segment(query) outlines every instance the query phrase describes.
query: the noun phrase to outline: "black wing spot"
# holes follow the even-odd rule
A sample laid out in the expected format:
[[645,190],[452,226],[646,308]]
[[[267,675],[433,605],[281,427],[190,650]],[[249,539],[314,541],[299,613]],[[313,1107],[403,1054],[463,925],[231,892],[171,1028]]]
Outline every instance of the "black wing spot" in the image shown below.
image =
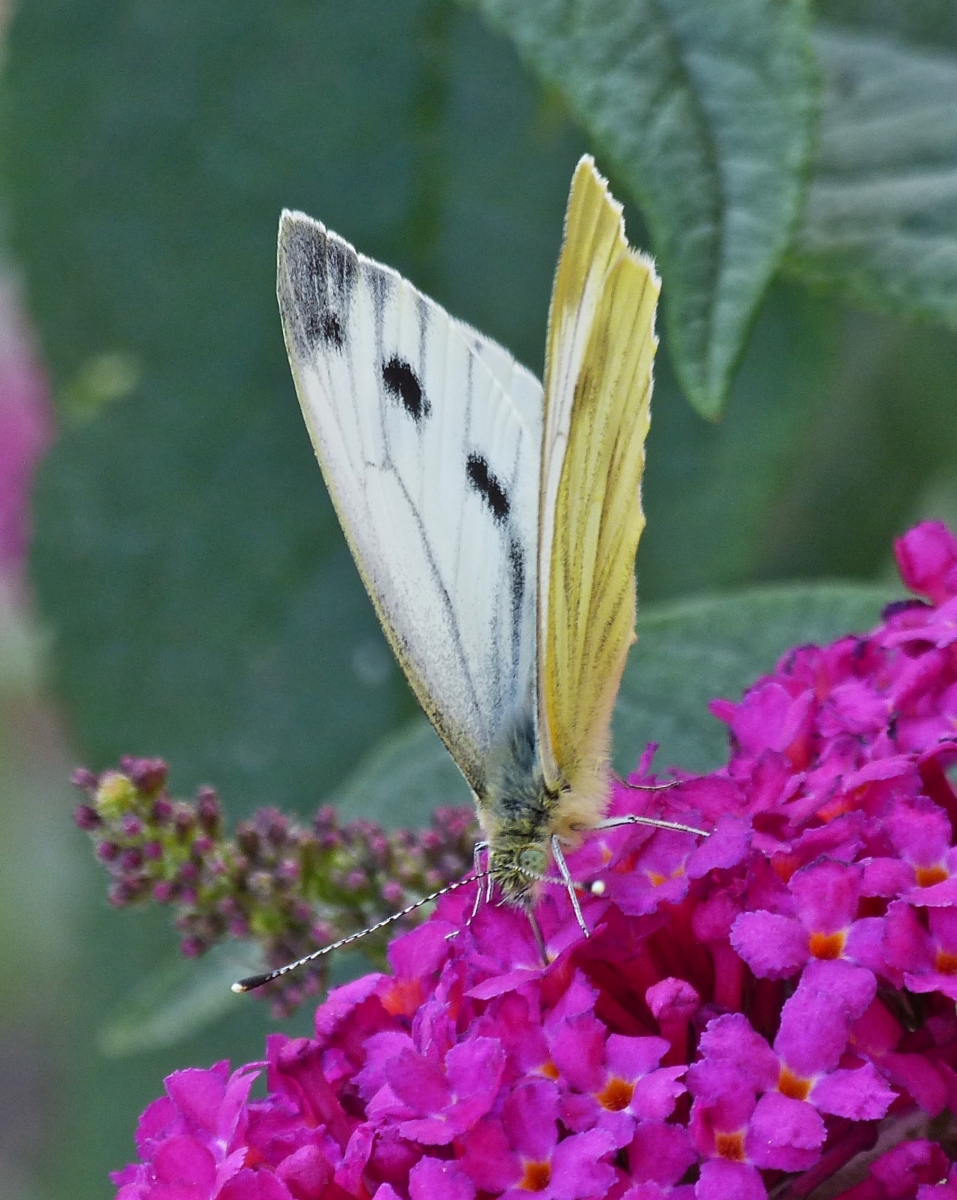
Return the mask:
[[419,380],[409,364],[394,355],[382,369],[382,377],[386,388],[392,396],[400,402],[411,417],[417,424],[431,413],[431,404],[423,392]]
[[501,522],[507,519],[510,511],[510,503],[507,495],[500,482],[489,469],[487,461],[479,455],[472,453],[467,460],[467,472],[470,483],[481,496],[489,508],[495,520]]

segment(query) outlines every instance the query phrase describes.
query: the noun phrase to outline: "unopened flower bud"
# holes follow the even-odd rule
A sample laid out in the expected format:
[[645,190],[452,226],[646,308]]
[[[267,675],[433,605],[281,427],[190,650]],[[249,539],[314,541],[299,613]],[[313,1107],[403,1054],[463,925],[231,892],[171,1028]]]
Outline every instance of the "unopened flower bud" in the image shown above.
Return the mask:
[[73,786],[90,793],[94,793],[98,786],[99,778],[95,773],[85,768],[78,768],[73,773],[71,779]]
[[251,858],[255,857],[259,853],[260,841],[258,832],[249,825],[244,823],[237,829],[236,840],[244,854]]
[[293,859],[285,858],[279,864],[277,870],[277,874],[281,879],[289,881],[297,881],[302,873],[298,862]]
[[128,873],[139,869],[143,861],[143,855],[140,849],[135,847],[130,847],[123,850],[119,857],[118,861],[121,868]]
[[195,820],[193,815],[189,808],[184,805],[178,805],[174,807],[174,824],[177,835],[184,838],[191,833],[195,826]]
[[173,804],[167,797],[161,796],[155,799],[152,806],[152,818],[155,823],[162,826],[169,822],[173,813]]
[[138,817],[131,813],[127,813],[122,818],[120,824],[121,829],[124,835],[130,838],[137,838],[141,836],[143,831],[143,827],[142,823]]
[[125,768],[138,789],[147,795],[157,792],[165,785],[168,773],[167,763],[160,759],[145,759],[135,758],[130,760],[124,760]]
[[210,787],[200,788],[197,798],[197,818],[201,827],[208,833],[217,833],[221,822],[221,806],[216,792]]
[[335,937],[335,932],[332,926],[325,922],[316,922],[312,927],[309,934],[310,938],[315,945],[320,947],[333,941]]
[[116,881],[109,889],[107,895],[108,902],[115,907],[124,907],[130,904],[141,896],[145,890],[144,882],[140,880],[128,879]]
[[384,901],[389,905],[395,908],[401,907],[405,894],[400,884],[394,881],[388,881],[382,888],[381,893]]
[[91,805],[83,804],[79,804],[74,811],[74,820],[77,826],[81,829],[89,832],[99,828],[102,824],[102,819],[96,811]]
[[338,822],[338,816],[335,808],[330,805],[324,805],[318,811],[313,822],[314,828],[317,834],[321,835],[335,828]]

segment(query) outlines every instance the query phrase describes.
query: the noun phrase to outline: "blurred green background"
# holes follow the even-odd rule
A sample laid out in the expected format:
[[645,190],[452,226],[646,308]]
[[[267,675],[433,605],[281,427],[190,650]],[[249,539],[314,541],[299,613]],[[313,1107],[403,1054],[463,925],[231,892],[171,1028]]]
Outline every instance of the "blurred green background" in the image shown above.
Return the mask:
[[[827,0],[810,13],[791,0],[670,0],[662,4],[417,0],[23,0],[11,19],[0,86],[0,202],[7,276],[18,279],[55,404],[58,436],[36,475],[27,580],[11,555],[0,623],[0,1190],[10,1200],[110,1195],[105,1173],[132,1158],[134,1119],[176,1065],[257,1059],[270,1020],[256,1003],[238,999],[228,1020],[175,1046],[121,1059],[103,1056],[97,1042],[105,1017],[177,944],[163,913],[112,912],[85,838],[71,828],[68,771],[78,761],[100,770],[125,753],[166,757],[177,793],[214,783],[233,819],[266,802],[307,814],[338,789],[361,812],[364,792],[347,784],[356,767],[416,714],[342,540],[305,434],[286,363],[274,296],[275,230],[283,205],[311,213],[541,370],[548,299],[569,178],[580,153],[591,150],[625,204],[630,239],[657,252],[664,279],[665,313],[645,490],[648,524],[638,561],[642,603],[653,605],[779,580],[883,580],[892,595],[891,538],[923,515],[957,519],[957,3]],[[656,641],[651,621],[648,675],[647,708],[677,713],[693,666]],[[734,661],[759,671],[782,646],[739,604]],[[736,54],[770,90],[761,94],[734,72]],[[818,635],[835,635],[851,617],[837,604]],[[688,609],[676,609],[670,629],[688,641]],[[671,125],[649,119],[667,92]],[[659,52],[667,32],[675,62]],[[764,163],[752,180],[740,164]],[[307,1030],[308,1013],[285,1027]]]

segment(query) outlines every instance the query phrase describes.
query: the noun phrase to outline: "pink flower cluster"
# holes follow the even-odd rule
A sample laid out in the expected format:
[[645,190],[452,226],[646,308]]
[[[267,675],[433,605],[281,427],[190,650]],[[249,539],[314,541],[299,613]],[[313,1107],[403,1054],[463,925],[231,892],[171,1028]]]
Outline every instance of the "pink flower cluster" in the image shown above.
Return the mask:
[[[523,914],[490,904],[468,926],[469,888],[444,898],[432,920],[391,944],[391,974],[370,975],[335,991],[317,1011],[313,1039],[269,1038],[265,1063],[177,1072],[139,1121],[139,1161],[115,1175],[119,1200],[516,1200],[533,1193],[545,1200],[802,1200],[815,1194],[854,1200],[956,1200],[957,1064],[957,799],[944,772],[957,758],[957,541],[940,525],[924,523],[896,546],[904,581],[928,599],[893,605],[872,634],[791,651],[737,703],[715,701],[714,711],[730,727],[732,752],[727,767],[654,795],[617,787],[614,809],[667,815],[715,830],[710,838],[634,827],[592,835],[570,861],[592,937],[582,938],[563,892],[550,888],[536,910],[547,947],[546,966]],[[251,1081],[265,1069],[266,1097],[250,1100]],[[647,755],[634,781],[649,780]]]

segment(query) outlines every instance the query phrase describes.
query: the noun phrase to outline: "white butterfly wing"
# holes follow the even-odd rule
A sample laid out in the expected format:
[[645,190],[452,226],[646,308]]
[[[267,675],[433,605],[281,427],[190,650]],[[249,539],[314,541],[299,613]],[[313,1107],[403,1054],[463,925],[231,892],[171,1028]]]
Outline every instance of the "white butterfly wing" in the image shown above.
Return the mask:
[[499,346],[453,318],[394,271],[358,254],[349,244],[304,214],[285,212],[279,229],[278,293],[286,345],[302,409],[323,474],[360,571],[386,633],[418,698],[477,795],[483,796],[488,754],[508,718],[534,701],[537,531],[542,409],[542,385]]
[[[515,360],[510,353],[497,343],[463,322],[454,322],[474,352],[491,372],[504,390],[525,425],[541,441],[544,412],[543,385],[533,374]],[[535,449],[536,455],[540,457],[540,446]],[[536,473],[535,486],[537,490],[538,482]]]

